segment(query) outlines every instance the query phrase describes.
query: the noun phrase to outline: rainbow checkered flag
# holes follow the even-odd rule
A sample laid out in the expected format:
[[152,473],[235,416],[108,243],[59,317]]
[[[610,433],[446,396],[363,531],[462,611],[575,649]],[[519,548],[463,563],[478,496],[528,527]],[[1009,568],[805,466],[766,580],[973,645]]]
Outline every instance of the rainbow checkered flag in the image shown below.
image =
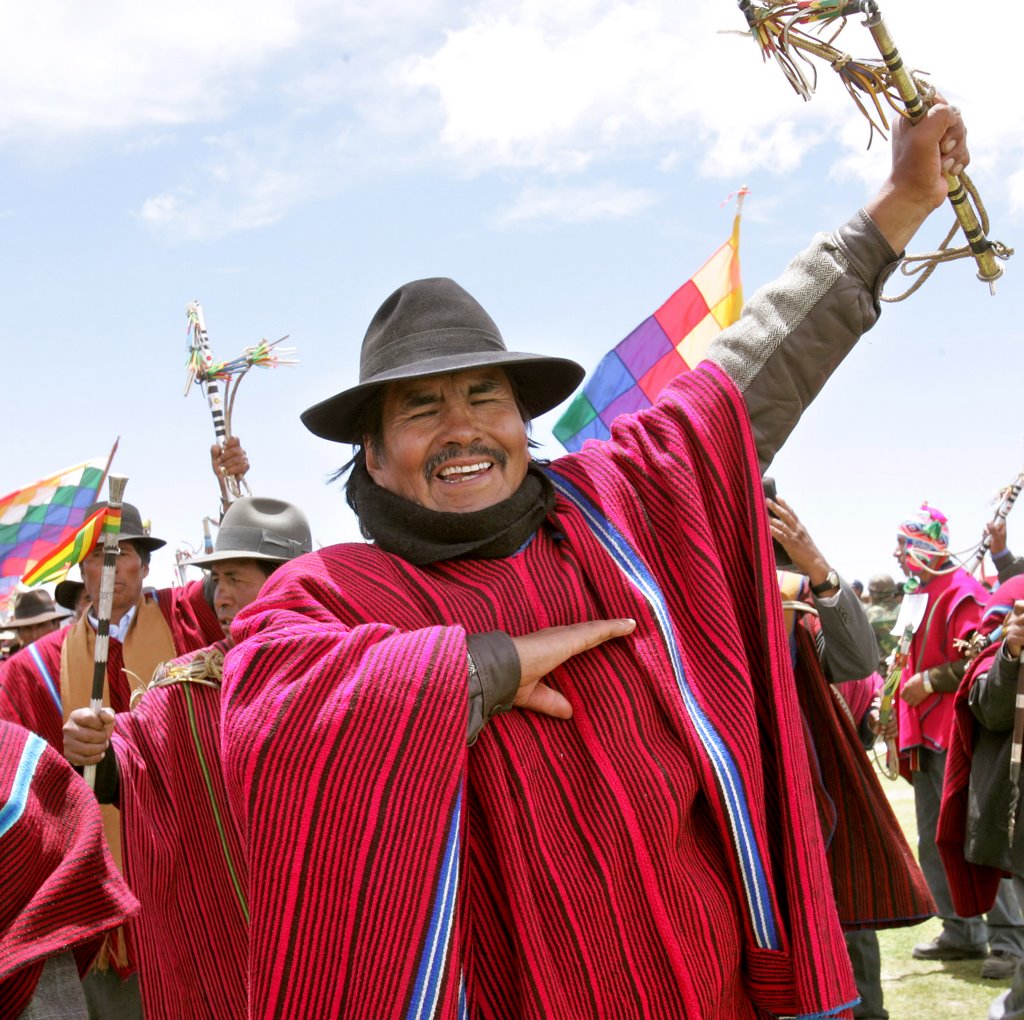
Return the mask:
[[738,320],[743,304],[739,256],[739,236],[744,188],[739,192],[731,237],[706,261],[702,267],[655,312],[607,354],[553,428],[554,437],[570,452],[580,449],[586,439],[608,439],[612,421],[620,414],[636,412],[652,405],[668,382],[701,362],[710,343],[725,327]]
[[[62,549],[77,536],[85,523],[85,512],[96,499],[117,448],[116,441],[109,456],[80,463],[15,491],[0,499],[0,608],[5,608],[20,579],[32,576],[41,562],[52,562],[55,551]],[[35,582],[56,579],[68,566]]]
[[120,528],[121,510],[112,511],[102,507],[84,521],[80,528],[68,534],[67,538],[39,560],[21,579],[22,584],[29,587],[61,579],[71,567],[81,562],[93,549],[102,535],[109,531],[118,532]]

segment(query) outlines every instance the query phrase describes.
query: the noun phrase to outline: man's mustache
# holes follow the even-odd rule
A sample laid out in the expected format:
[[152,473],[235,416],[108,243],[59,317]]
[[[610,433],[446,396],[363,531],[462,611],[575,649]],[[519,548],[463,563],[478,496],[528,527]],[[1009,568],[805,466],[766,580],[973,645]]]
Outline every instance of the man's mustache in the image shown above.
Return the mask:
[[424,469],[424,475],[427,480],[432,479],[444,464],[455,459],[473,457],[492,461],[500,467],[504,467],[508,459],[507,454],[500,450],[487,447],[482,444],[472,444],[467,447],[447,447],[431,456],[426,463]]

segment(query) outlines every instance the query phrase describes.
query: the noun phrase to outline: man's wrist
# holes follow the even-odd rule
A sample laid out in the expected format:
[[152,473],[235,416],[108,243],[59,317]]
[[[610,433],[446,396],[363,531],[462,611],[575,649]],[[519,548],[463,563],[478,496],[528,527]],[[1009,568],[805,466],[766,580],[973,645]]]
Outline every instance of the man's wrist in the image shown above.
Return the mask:
[[814,575],[809,575],[810,587],[811,592],[817,597],[827,597],[837,592],[841,586],[838,574],[834,569],[826,567],[824,572],[816,571]]

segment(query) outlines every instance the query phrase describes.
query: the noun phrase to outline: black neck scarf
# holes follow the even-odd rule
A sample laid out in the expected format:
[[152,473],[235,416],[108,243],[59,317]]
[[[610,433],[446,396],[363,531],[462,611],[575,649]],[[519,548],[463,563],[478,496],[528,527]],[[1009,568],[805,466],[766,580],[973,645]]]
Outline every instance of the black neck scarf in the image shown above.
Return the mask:
[[434,511],[407,500],[377,485],[362,464],[353,467],[352,481],[358,518],[362,527],[380,548],[418,566],[459,558],[485,559],[502,558],[514,554],[539,528],[556,502],[553,484],[539,467],[532,462],[518,490],[506,500],[482,510],[464,513]]

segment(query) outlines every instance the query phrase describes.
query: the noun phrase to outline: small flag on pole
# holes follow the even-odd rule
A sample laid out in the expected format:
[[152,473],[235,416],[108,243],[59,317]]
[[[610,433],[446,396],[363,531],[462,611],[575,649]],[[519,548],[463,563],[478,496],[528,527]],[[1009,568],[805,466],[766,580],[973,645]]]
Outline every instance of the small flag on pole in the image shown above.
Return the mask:
[[69,536],[49,553],[40,558],[33,568],[22,577],[22,584],[31,587],[62,577],[70,567],[80,563],[93,549],[102,533],[114,529],[119,530],[120,510],[109,514],[104,506],[86,519],[81,528]]
[[117,447],[116,441],[109,455],[78,464],[15,491],[0,499],[0,608],[5,607],[20,578],[34,570],[41,558],[49,556],[55,548],[62,546],[82,528],[87,508],[96,500]]
[[570,452],[580,449],[586,439],[608,439],[612,420],[620,414],[636,412],[652,405],[665,385],[682,372],[692,369],[702,360],[709,345],[720,332],[739,318],[743,303],[739,255],[739,236],[743,197],[748,193],[746,187],[737,192],[737,207],[731,236],[662,306],[608,353],[552,429],[555,437]]

